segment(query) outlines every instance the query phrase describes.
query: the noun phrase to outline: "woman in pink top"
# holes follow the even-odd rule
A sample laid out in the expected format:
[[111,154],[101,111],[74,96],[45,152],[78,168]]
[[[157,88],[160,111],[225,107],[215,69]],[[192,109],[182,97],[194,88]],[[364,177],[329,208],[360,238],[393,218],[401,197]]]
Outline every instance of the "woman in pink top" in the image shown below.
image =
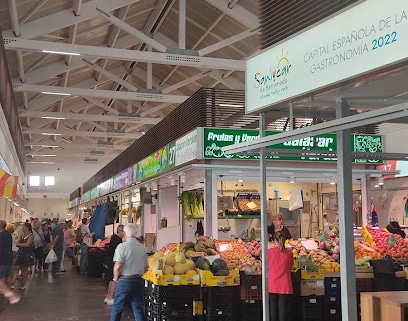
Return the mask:
[[292,251],[285,248],[285,240],[286,242],[285,234],[277,231],[274,236],[273,245],[272,247],[268,249],[268,287],[269,297],[270,319],[272,321],[288,321],[288,303],[289,295],[293,294],[293,291],[291,277],[291,268],[292,270],[294,260]]

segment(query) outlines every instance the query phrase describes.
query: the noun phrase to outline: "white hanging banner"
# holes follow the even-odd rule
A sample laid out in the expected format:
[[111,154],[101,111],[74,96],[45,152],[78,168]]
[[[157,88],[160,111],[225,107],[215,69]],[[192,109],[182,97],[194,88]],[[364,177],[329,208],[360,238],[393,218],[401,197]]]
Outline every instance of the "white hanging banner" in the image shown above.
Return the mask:
[[402,62],[408,58],[408,0],[367,0],[339,14],[300,34],[278,44],[247,60],[246,67],[246,112],[249,113],[263,109],[271,105],[290,100],[316,90],[321,89],[384,67]]

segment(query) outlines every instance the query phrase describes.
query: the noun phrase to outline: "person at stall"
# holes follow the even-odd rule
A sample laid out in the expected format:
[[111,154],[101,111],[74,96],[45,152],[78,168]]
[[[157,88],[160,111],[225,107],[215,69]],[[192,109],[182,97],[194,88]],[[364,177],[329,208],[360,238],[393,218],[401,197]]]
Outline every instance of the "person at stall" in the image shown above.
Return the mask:
[[291,276],[291,271],[294,261],[292,250],[286,249],[285,244],[286,240],[285,233],[281,231],[274,232],[274,237],[271,246],[268,250],[268,286],[269,298],[270,320],[273,321],[288,321],[288,305],[289,297],[293,292]]
[[90,232],[89,227],[90,219],[88,218],[83,218],[82,221],[81,229],[81,233],[83,237],[82,243],[80,245],[81,254],[80,259],[80,274],[85,277],[86,273],[88,264],[88,247],[92,245],[93,237],[93,233]]
[[324,214],[323,217],[324,224],[323,225],[323,229],[324,233],[330,236],[332,233],[333,224],[330,223],[328,219],[328,215],[326,214]]
[[388,226],[387,224],[387,229],[390,233],[399,235],[403,238],[407,237],[406,236],[406,233],[402,230],[398,222],[396,221],[392,221]]
[[[270,242],[274,239],[275,233],[279,231],[280,232],[284,234],[286,239],[288,240],[292,239],[292,236],[290,232],[287,227],[283,226],[282,221],[283,223],[283,215],[280,213],[274,213],[272,217],[272,225],[269,225],[267,228]],[[255,228],[255,232],[259,233],[261,232],[261,228]]]
[[131,223],[124,225],[125,241],[117,246],[114,255],[113,261],[115,262],[113,272],[113,280],[116,284],[114,294],[114,302],[111,313],[110,321],[120,321],[122,312],[127,298],[130,299],[135,320],[140,321],[146,321],[144,309],[144,299],[143,295],[144,281],[142,276],[148,269],[146,248],[136,239],[137,230],[135,225]]
[[108,288],[108,292],[104,300],[107,305],[113,305],[114,301],[113,296],[114,298],[115,283],[113,280],[113,270],[114,264],[113,259],[115,251],[117,247],[122,241],[125,235],[123,229],[124,225],[120,224],[117,228],[117,233],[112,235],[110,239],[109,244],[107,256],[107,267],[106,278],[109,282]]

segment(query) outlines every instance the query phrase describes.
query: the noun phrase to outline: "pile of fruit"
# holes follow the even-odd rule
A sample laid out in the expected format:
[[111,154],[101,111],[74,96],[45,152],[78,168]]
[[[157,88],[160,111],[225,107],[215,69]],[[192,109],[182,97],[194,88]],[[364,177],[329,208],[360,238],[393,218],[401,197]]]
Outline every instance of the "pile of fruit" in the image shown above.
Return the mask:
[[[374,244],[373,248],[379,253],[375,258],[381,257],[385,255],[389,255],[395,259],[408,259],[408,239],[404,239],[399,235],[391,233],[384,229],[368,229],[367,231],[371,236],[371,238]],[[368,255],[370,256],[370,252]]]

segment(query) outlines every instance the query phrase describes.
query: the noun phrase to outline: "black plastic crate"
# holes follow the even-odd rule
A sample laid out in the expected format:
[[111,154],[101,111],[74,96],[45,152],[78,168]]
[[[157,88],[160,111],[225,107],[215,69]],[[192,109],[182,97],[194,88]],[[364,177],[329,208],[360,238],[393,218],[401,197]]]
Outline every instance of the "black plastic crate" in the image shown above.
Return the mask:
[[302,308],[303,320],[306,321],[318,321],[322,320],[323,314],[323,300],[324,300],[322,296],[308,296],[306,297],[302,297]]
[[151,291],[151,296],[155,298],[158,302],[179,302],[184,303],[192,301],[194,299],[200,298],[200,285],[171,286],[160,286],[152,284]]
[[242,321],[262,321],[263,312],[262,309],[262,301],[260,300],[247,300],[243,301],[240,301],[239,304],[240,308],[239,313],[237,320]]
[[341,321],[341,305],[339,304],[335,304],[337,305],[325,305],[323,310],[324,320],[331,321]]
[[192,300],[188,303],[173,303],[163,302],[161,306],[161,315],[162,317],[171,318],[188,318],[193,316],[193,302]]
[[207,321],[220,320],[227,320],[236,321],[234,320],[233,319],[233,309],[232,302],[231,304],[223,306],[215,306],[217,307],[210,306],[204,307],[203,311]]
[[218,305],[225,305],[232,302],[235,297],[236,299],[239,288],[240,287],[207,287],[202,289],[203,301],[204,307],[207,305],[215,306]]
[[240,287],[239,285],[240,293],[240,299],[243,300],[262,300],[262,275],[248,275],[243,272],[240,272]]

